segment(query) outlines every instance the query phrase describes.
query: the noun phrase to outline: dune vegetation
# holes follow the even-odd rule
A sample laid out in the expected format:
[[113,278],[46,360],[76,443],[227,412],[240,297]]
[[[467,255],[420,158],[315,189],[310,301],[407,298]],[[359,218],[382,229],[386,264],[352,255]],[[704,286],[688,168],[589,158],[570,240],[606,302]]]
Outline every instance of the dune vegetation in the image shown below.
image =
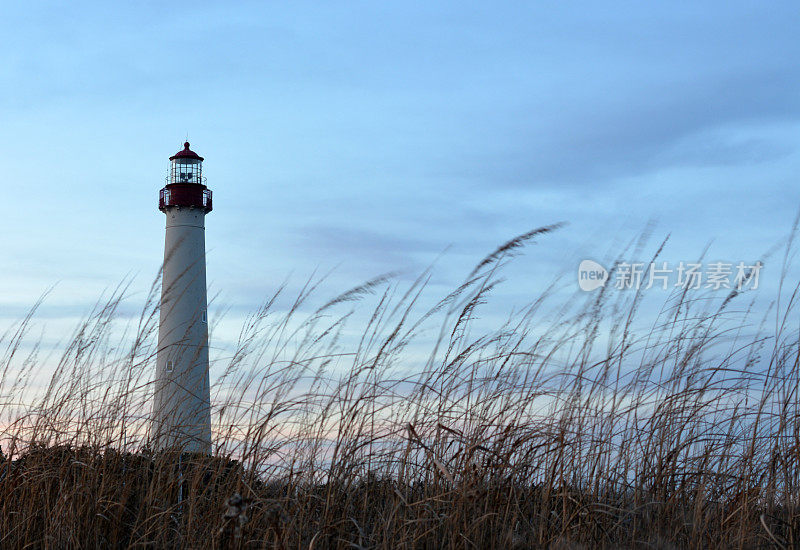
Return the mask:
[[[800,348],[796,306],[798,288],[786,278],[770,308],[754,309],[750,293],[668,291],[659,310],[642,309],[643,293],[606,288],[590,294],[566,294],[558,281],[495,326],[480,321],[506,264],[520,248],[555,228],[545,227],[508,242],[478,263],[462,284],[431,308],[420,308],[430,270],[411,284],[380,276],[331,300],[320,300],[313,280],[287,303],[284,287],[254,310],[243,325],[235,351],[216,360],[217,373],[212,385],[214,456],[154,453],[147,444],[159,290],[157,281],[138,318],[124,323],[118,313],[127,296],[124,284],[95,307],[55,357],[46,354],[33,332],[38,304],[0,339],[0,548],[604,548],[800,548],[800,417],[798,411]],[[46,371],[49,385],[33,384]],[[370,313],[353,313],[369,301]]]

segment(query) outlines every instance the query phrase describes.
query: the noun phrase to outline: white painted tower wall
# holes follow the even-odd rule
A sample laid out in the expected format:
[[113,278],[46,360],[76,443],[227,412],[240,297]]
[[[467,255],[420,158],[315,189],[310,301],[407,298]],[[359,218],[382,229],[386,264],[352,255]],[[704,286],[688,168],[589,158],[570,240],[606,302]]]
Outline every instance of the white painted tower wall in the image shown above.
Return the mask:
[[156,450],[207,453],[211,452],[209,366],[204,210],[200,208],[173,206],[166,208],[166,232],[162,284],[162,293],[153,415],[153,438]]

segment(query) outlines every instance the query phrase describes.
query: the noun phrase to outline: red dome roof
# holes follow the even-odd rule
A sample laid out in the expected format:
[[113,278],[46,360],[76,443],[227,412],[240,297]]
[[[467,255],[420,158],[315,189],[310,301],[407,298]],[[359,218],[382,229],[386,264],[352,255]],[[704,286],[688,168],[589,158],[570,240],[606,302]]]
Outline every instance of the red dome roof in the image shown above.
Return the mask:
[[194,159],[202,161],[205,159],[189,149],[190,145],[188,141],[184,143],[184,149],[169,158],[171,161],[175,159],[181,158],[185,158]]

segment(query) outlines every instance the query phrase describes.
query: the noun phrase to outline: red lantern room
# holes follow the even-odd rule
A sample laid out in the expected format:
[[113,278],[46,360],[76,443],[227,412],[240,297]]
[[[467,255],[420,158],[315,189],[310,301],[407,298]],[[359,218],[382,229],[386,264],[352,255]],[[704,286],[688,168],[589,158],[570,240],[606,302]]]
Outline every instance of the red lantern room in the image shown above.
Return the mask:
[[184,143],[184,149],[170,157],[171,164],[167,184],[160,192],[159,209],[164,213],[168,207],[177,207],[200,208],[206,213],[212,211],[212,192],[204,184],[205,179],[202,175],[202,163],[204,159],[190,149],[190,145],[188,141]]

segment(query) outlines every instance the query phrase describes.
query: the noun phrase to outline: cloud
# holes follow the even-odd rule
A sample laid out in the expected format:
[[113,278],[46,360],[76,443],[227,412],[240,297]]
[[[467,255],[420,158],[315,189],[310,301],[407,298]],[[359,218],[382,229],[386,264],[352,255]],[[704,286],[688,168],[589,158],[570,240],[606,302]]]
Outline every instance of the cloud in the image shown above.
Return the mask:
[[448,169],[455,177],[491,185],[522,186],[595,184],[675,167],[749,164],[788,155],[795,145],[762,137],[748,137],[748,125],[794,122],[800,119],[800,97],[794,92],[800,84],[800,71],[789,72],[755,71],[735,76],[707,77],[693,82],[675,82],[633,92],[620,87],[618,96],[608,95],[591,101],[570,103],[557,102],[555,112],[539,113],[539,105],[530,105],[506,115],[516,119],[505,132],[491,132],[489,140],[476,139],[473,144],[476,150],[452,163]]
[[295,241],[298,246],[315,255],[340,261],[349,261],[356,257],[359,261],[394,269],[401,265],[404,269],[413,269],[420,266],[419,254],[435,254],[442,251],[447,246],[421,236],[404,236],[398,232],[391,233],[367,229],[360,229],[346,226],[324,225],[309,225],[295,231]]

